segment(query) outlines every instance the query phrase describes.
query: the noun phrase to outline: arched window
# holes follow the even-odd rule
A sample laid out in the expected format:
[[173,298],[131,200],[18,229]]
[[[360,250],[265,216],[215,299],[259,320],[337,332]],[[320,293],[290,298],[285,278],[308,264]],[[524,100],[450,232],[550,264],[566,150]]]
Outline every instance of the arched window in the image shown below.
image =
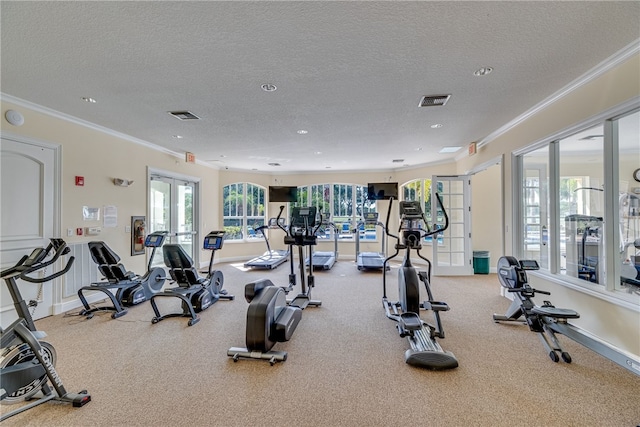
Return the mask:
[[262,237],[255,232],[256,228],[265,224],[265,187],[250,183],[234,183],[228,185],[223,188],[223,223],[225,231],[225,240],[249,240]]

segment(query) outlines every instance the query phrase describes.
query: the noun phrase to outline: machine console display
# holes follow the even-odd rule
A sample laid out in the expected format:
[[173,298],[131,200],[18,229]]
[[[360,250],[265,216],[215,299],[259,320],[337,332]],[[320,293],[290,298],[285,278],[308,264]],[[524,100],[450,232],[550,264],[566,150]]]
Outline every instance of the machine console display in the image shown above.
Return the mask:
[[520,260],[519,262],[522,269],[525,270],[539,270],[539,265],[536,260]]
[[224,239],[224,232],[220,232],[216,231],[217,232],[212,232],[205,236],[203,245],[203,249],[208,250],[218,250],[222,248]]
[[148,247],[152,247],[154,248],[162,246],[163,243],[165,238],[165,234],[155,233],[151,233],[146,237],[145,242],[145,246]]
[[367,212],[363,214],[363,215],[365,222],[370,223],[377,223],[378,219],[379,216],[377,212]]

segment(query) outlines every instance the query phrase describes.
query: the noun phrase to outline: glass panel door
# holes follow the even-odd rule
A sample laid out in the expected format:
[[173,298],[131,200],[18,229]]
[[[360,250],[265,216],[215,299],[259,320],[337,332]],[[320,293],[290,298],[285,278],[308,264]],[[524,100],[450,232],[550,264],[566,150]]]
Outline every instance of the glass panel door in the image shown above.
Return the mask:
[[[161,231],[169,231],[169,236],[164,243],[179,243],[197,264],[197,253],[195,243],[198,239],[195,220],[196,184],[182,179],[152,174],[150,180],[148,232]],[[153,265],[163,265],[162,252],[159,248],[154,258]]]
[[439,224],[444,224],[444,217],[434,193],[439,193],[449,218],[449,226],[445,231],[434,236],[432,247],[433,251],[433,275],[469,275],[473,273],[471,250],[470,211],[470,179],[466,176],[456,176],[450,177],[434,176],[432,180],[431,193],[432,191],[431,202],[432,222]]

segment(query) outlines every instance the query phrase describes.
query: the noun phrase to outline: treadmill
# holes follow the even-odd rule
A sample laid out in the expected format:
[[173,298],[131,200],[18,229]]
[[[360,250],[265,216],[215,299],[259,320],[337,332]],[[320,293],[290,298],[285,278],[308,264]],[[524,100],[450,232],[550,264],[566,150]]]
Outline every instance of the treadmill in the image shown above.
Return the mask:
[[[334,228],[333,229],[334,245],[334,251],[313,251],[311,258],[312,258],[312,266],[314,270],[327,270],[331,269],[337,260],[338,256],[338,230],[334,222],[324,222],[321,226]],[[309,259],[307,256],[306,262],[307,267],[309,264]],[[323,227],[319,228],[323,230]]]
[[[357,223],[355,233],[356,242],[355,246],[356,250],[356,260],[358,270],[381,270],[383,269],[386,256],[385,250],[386,236],[384,224],[378,221],[378,212],[368,212],[363,214],[363,219]],[[360,228],[366,229],[366,225],[372,225],[381,227],[383,231],[382,236],[381,252],[360,252]],[[387,271],[391,268],[387,265]]]
[[275,218],[271,218],[268,225],[264,225],[257,228],[255,230],[261,233],[265,241],[268,250],[263,254],[248,261],[244,265],[245,268],[267,269],[273,269],[286,262],[290,253],[289,249],[285,250],[271,250],[268,238],[264,230],[277,227],[276,220]]

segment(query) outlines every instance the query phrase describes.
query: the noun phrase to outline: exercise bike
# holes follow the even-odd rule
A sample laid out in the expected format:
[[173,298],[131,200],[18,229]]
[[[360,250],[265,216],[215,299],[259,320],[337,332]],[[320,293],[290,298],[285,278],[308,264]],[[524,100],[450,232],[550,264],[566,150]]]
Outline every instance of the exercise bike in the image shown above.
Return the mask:
[[[289,276],[290,284],[286,287],[277,287],[269,279],[263,279],[245,285],[245,298],[250,304],[247,312],[246,333],[246,347],[231,347],[226,354],[236,362],[241,358],[268,360],[272,366],[279,361],[284,362],[287,358],[287,352],[272,350],[276,343],[288,341],[291,337],[302,317],[302,310],[309,306],[321,306],[321,301],[311,299],[311,289],[314,285],[313,269],[311,265],[309,275],[305,282],[305,259],[303,251],[304,246],[309,246],[312,257],[312,246],[316,244],[316,229],[314,229],[316,213],[316,207],[293,207],[291,223],[288,229],[281,225],[280,218],[285,206],[281,206],[277,223],[286,233],[284,243],[292,249],[296,245],[299,249],[299,266],[301,278],[302,291],[293,299],[287,300],[286,296],[293,288],[291,281],[293,275]],[[296,280],[293,274],[294,285]]]
[[[153,324],[170,317],[189,317],[188,326],[196,324],[200,319],[197,314],[205,310],[220,299],[234,300],[234,296],[223,289],[224,283],[224,277],[221,271],[213,269],[215,251],[222,249],[225,231],[212,231],[204,237],[203,249],[212,251],[206,277],[201,277],[195,267],[192,259],[179,244],[167,244],[163,246],[163,256],[165,264],[169,269],[170,276],[178,286],[167,289],[152,296],[150,300],[155,315],[152,319]],[[178,312],[161,315],[156,302],[157,297],[175,297],[181,299],[182,312]]]
[[[93,261],[98,265],[98,269],[107,281],[84,286],[77,291],[84,308],[79,314],[91,319],[97,311],[113,311],[111,317],[115,319],[124,315],[129,311],[125,308],[139,304],[148,300],[155,294],[161,291],[167,278],[163,267],[151,267],[157,248],[162,246],[168,233],[164,231],[150,233],[145,239],[144,246],[148,248],[153,248],[147,266],[147,271],[144,276],[140,276],[126,269],[120,262],[120,257],[105,243],[101,241],[93,241],[88,243]],[[103,293],[111,300],[111,306],[102,306],[91,308],[84,295],[84,291],[98,291]],[[112,288],[117,290],[114,295]]]
[[587,336],[575,326],[568,323],[568,319],[575,319],[581,317],[576,311],[569,309],[557,308],[548,301],[544,301],[542,306],[536,305],[532,299],[537,294],[550,295],[549,292],[534,289],[529,285],[526,271],[538,270],[539,266],[536,260],[519,260],[511,256],[502,256],[498,261],[497,266],[500,285],[515,296],[505,315],[493,314],[493,320],[497,323],[504,321],[526,323],[531,331],[537,333],[551,360],[558,363],[560,359],[567,363],[572,363],[572,358],[561,346],[555,334],[559,333],[579,343],[634,373],[640,376],[640,361],[623,351],[614,348],[608,344],[594,337]]
[[[75,407],[81,407],[92,399],[85,389],[79,393],[67,392],[60,377],[55,369],[56,351],[52,345],[42,340],[47,334],[37,330],[27,305],[18,288],[17,278],[32,283],[44,283],[63,275],[69,271],[75,258],[71,256],[62,270],[40,277],[28,276],[51,265],[63,255],[68,254],[69,249],[63,240],[52,238],[50,244],[45,248],[35,248],[29,256],[23,256],[16,265],[1,272],[0,275],[7,285],[13,301],[18,317],[7,329],[0,329],[2,353],[0,358],[1,404],[10,404],[37,399],[1,416],[0,421],[52,400],[70,403]],[[40,398],[35,396],[41,392]],[[33,306],[35,302],[28,305]]]
[[[444,302],[434,300],[431,289],[431,262],[420,254],[421,242],[425,237],[436,235],[448,228],[449,220],[439,195],[435,194],[446,223],[441,227],[429,228],[419,201],[400,201],[400,223],[399,232],[402,238],[389,233],[389,218],[394,197],[390,197],[386,223],[386,234],[396,239],[395,253],[384,260],[383,287],[383,305],[387,317],[395,321],[400,337],[407,337],[411,348],[405,352],[405,362],[413,366],[435,370],[452,369],[458,367],[458,361],[453,353],[443,350],[436,339],[444,339],[445,335],[439,312],[449,310],[449,306]],[[388,262],[399,254],[400,250],[405,250],[404,258],[398,273],[398,287],[399,301],[393,302],[388,300],[386,292],[386,270]],[[419,271],[412,265],[410,257],[412,249],[427,265],[427,271]],[[432,311],[435,325],[425,322],[420,316],[420,309]],[[424,284],[428,300],[420,302],[420,281]],[[426,225],[426,230],[422,228],[422,224]]]

